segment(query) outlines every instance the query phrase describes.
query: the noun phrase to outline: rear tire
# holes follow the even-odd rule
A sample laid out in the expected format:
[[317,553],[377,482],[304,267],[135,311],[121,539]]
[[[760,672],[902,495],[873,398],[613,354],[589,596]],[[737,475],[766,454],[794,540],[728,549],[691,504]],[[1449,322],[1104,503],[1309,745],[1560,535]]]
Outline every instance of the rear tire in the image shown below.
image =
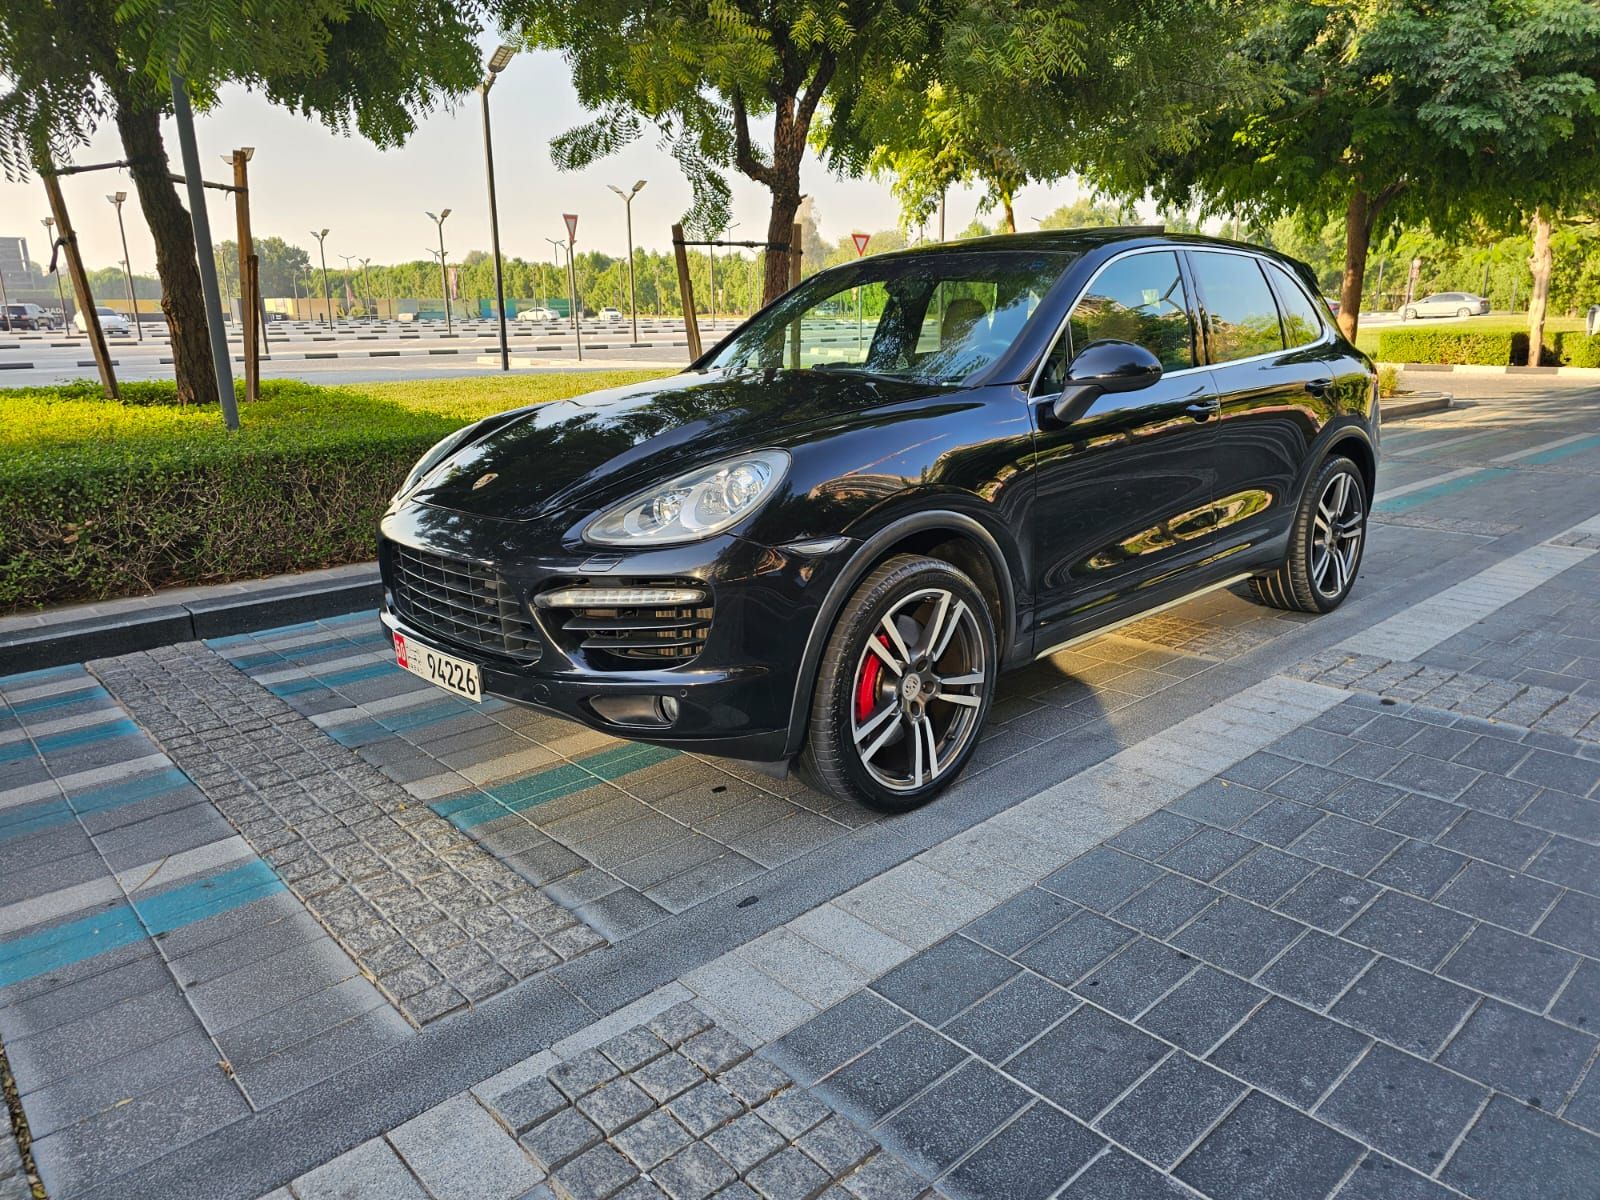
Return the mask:
[[907,812],[933,799],[958,776],[975,749],[993,694],[999,666],[990,606],[971,578],[949,563],[924,556],[898,555],[886,561],[863,580],[842,608],[826,644],[812,699],[807,742],[797,765],[801,777],[821,791],[885,812]]
[[1355,463],[1339,455],[1326,460],[1312,478],[1301,499],[1290,536],[1288,551],[1283,564],[1271,573],[1250,579],[1254,597],[1263,604],[1290,611],[1325,614],[1341,605],[1353,586],[1365,547],[1368,504],[1365,483]]
[[1458,319],[1465,319],[1470,317],[1473,315],[1472,311],[1466,308],[1458,309],[1457,315]]

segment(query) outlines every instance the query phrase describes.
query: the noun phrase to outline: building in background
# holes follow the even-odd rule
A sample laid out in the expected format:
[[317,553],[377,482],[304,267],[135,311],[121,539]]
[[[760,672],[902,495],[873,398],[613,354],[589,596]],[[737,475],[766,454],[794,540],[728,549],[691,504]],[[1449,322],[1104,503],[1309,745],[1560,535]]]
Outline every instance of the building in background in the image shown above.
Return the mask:
[[32,281],[32,266],[29,258],[26,238],[14,236],[0,236],[0,272],[8,282],[15,280],[20,286]]

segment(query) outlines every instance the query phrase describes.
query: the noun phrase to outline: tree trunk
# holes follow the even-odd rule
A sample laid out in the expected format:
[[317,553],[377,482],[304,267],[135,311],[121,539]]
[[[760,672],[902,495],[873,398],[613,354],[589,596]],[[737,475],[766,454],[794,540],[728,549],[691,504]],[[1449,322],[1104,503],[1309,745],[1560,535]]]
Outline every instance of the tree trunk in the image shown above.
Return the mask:
[[169,329],[179,402],[211,405],[219,403],[190,216],[177,195],[160,130],[160,105],[137,99],[124,88],[112,88],[116,120],[142,210],[155,243],[158,274],[161,282],[161,304]]
[[1532,220],[1532,252],[1529,262],[1533,279],[1528,312],[1528,354],[1526,366],[1540,366],[1544,327],[1547,313],[1548,297],[1553,267],[1553,252],[1551,244],[1551,221],[1548,211],[1542,206],[1535,210]]
[[1341,285],[1338,325],[1348,340],[1353,342],[1357,336],[1366,265],[1372,230],[1378,210],[1371,197],[1358,186],[1352,192],[1347,206],[1345,262]]
[[[799,191],[799,170],[796,162],[792,175],[792,185],[773,191],[766,239],[772,245],[788,245],[793,237],[795,220],[802,198]],[[763,305],[770,303],[790,289],[790,254],[769,248],[764,256],[763,285]],[[802,264],[814,271],[821,264]]]
[[1003,214],[1004,229],[1006,233],[1013,234],[1017,232],[1015,216],[1013,206],[1013,193],[1006,191],[1001,193],[1000,198]]

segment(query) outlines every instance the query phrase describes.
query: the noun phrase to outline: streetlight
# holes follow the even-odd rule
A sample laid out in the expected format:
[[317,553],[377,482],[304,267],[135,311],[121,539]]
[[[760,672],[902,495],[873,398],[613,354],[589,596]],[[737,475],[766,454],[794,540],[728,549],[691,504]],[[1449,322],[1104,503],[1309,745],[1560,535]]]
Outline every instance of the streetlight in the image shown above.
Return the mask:
[[451,209],[444,207],[436,217],[431,211],[424,214],[437,225],[439,244],[438,254],[441,276],[441,282],[447,328],[447,336],[453,336],[453,330],[447,272],[445,258],[445,249],[442,228],[444,220],[450,215]]
[[333,326],[332,315],[331,295],[329,291],[328,274],[326,265],[325,244],[325,239],[329,232],[326,227],[320,231],[310,231],[312,236],[318,239],[322,268],[323,288],[327,321],[328,326],[331,332]]
[[[561,271],[561,251],[566,247],[566,243],[560,239],[545,238],[545,240],[553,246],[553,261],[558,274],[558,282]],[[576,316],[575,311],[572,315],[574,325],[576,325]]]
[[641,179],[634,184],[631,190],[626,192],[614,185],[607,186],[624,200],[627,226],[628,272],[632,318],[633,340],[636,344],[639,340],[636,294],[634,272],[634,256],[631,232],[631,201],[645,185],[647,181]]
[[489,92],[497,76],[509,63],[515,52],[515,48],[501,43],[488,62],[488,73],[480,87],[483,122],[484,148],[488,189],[493,261],[500,343],[501,370],[509,370],[509,352],[501,251],[498,228],[498,220],[489,103]]
[[124,256],[123,264],[131,315],[135,325],[139,342],[143,340],[142,324],[140,320],[133,286],[131,280],[131,268],[122,213],[122,206],[127,197],[126,191],[119,191],[106,197],[116,210]]
[[[68,322],[65,298],[59,268],[54,271],[57,279],[58,293],[63,319],[63,330],[65,330]],[[52,250],[52,264],[56,258],[55,249],[56,245],[55,222],[52,217],[47,217],[42,220],[42,224],[46,227]]]

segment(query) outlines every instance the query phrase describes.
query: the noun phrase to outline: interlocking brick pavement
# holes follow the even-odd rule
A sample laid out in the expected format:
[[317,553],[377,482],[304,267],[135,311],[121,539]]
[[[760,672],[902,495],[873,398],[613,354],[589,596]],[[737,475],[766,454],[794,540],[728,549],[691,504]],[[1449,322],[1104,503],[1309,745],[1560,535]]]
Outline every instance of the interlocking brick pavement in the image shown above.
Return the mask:
[[209,798],[413,1025],[420,1025],[506,989],[513,983],[603,944],[601,937],[404,790],[201,644],[190,643],[88,664],[107,689]]

